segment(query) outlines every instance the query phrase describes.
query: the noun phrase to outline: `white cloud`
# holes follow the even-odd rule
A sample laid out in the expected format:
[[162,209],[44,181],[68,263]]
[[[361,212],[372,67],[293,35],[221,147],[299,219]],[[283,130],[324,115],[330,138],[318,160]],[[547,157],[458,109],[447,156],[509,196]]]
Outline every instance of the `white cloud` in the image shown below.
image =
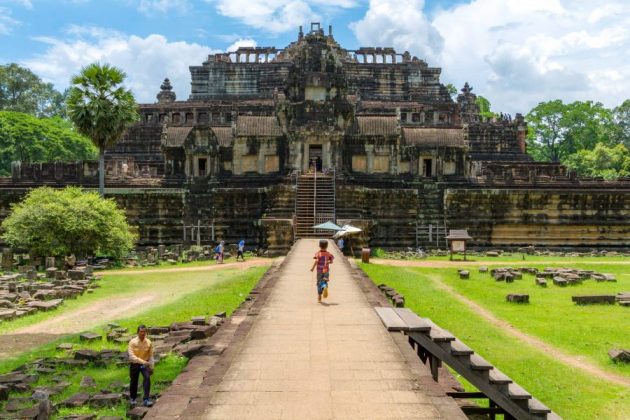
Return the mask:
[[164,14],[169,12],[184,13],[188,11],[190,6],[188,0],[140,0],[138,4],[138,10],[143,14],[150,16],[156,14]]
[[0,7],[0,35],[8,35],[12,30],[15,26],[21,25],[19,21],[12,18],[10,9],[4,7]]
[[219,14],[236,19],[251,27],[273,33],[280,33],[296,29],[300,25],[304,25],[310,22],[321,21],[322,12],[329,15],[340,9],[352,8],[358,5],[358,1],[352,0],[205,0],[207,2],[215,5]]
[[11,2],[15,3],[24,7],[28,9],[33,9],[33,5],[31,1],[32,0],[8,0]]
[[400,50],[409,49],[411,53],[427,59],[430,66],[443,67],[442,80],[460,86],[468,80],[475,88],[475,92],[488,98],[495,109],[507,112],[526,112],[539,102],[558,98],[567,101],[591,99],[604,102],[608,106],[616,106],[629,96],[630,88],[630,65],[626,56],[630,46],[630,2],[623,0],[604,0],[597,2],[569,0],[475,0],[447,9],[438,10],[430,19],[423,11],[424,0],[391,1],[387,0],[371,0],[369,8],[364,17],[350,26],[362,45],[392,46]]
[[47,81],[52,81],[59,90],[68,87],[71,76],[78,73],[83,66],[93,62],[107,62],[124,70],[127,74],[126,84],[134,93],[138,102],[154,102],[163,78],[169,78],[180,100],[186,100],[190,92],[190,65],[200,65],[209,55],[219,51],[195,43],[179,42],[170,42],[163,36],[154,34],[143,38],[97,27],[81,27],[75,26],[69,28],[69,39],[60,39],[48,37],[39,37],[35,39],[48,45],[48,49],[42,54],[22,63]]
[[252,39],[249,38],[245,39],[239,39],[234,42],[229,46],[227,47],[225,51],[230,52],[236,51],[238,48],[243,47],[253,47],[257,46],[257,42]]
[[362,20],[349,25],[363,46],[394,46],[401,50],[409,50],[416,54],[429,59],[436,57],[442,49],[443,41],[442,37],[423,14],[424,0],[371,0],[369,8]]

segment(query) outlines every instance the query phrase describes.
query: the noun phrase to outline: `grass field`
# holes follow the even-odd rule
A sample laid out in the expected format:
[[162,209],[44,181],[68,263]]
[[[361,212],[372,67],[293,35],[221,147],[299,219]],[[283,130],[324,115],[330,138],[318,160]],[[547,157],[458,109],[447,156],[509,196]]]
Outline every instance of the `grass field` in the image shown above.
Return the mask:
[[[451,332],[514,379],[560,415],[570,419],[627,419],[630,412],[630,389],[626,387],[595,378],[581,370],[559,362],[553,356],[519,340],[480,316],[446,290],[444,285],[488,310],[497,318],[505,321],[519,330],[538,338],[568,353],[590,361],[608,371],[630,378],[630,367],[610,362],[606,352],[613,347],[630,347],[630,310],[616,305],[577,306],[570,301],[573,294],[630,292],[630,274],[626,266],[618,264],[591,264],[566,260],[559,264],[616,274],[618,283],[599,283],[589,280],[582,285],[562,288],[551,285],[546,289],[535,286],[533,276],[525,274],[523,279],[513,283],[495,282],[488,273],[482,274],[471,268],[471,280],[460,280],[455,268],[388,267],[383,265],[363,264],[362,267],[376,284],[386,283],[405,296],[406,305],[422,316],[428,317]],[[504,300],[507,293],[529,293],[530,305],[511,304]],[[529,264],[512,260],[512,266],[535,266],[541,268],[551,262]]]
[[[170,296],[166,297],[157,304],[145,308],[133,316],[111,319],[101,323],[100,327],[90,329],[97,332],[104,332],[106,323],[114,322],[133,331],[141,323],[149,325],[168,325],[173,322],[190,320],[192,316],[209,315],[224,311],[231,313],[244,299],[268,267],[252,267],[247,269],[229,269],[212,272],[155,273],[143,275],[125,276],[113,276],[102,281],[101,293],[98,299],[108,298],[113,299],[121,293],[130,293],[150,287],[170,292]],[[0,374],[6,373],[32,360],[48,357],[67,357],[72,355],[55,348],[61,342],[73,343],[75,349],[111,349],[124,350],[127,346],[101,341],[86,344],[79,341],[77,334],[73,334],[11,358],[0,360]],[[91,366],[81,370],[65,369],[62,373],[67,375],[66,381],[71,383],[62,393],[53,397],[52,401],[60,401],[80,391],[79,384],[83,376],[88,375],[95,379],[97,383],[95,391],[112,385],[117,382],[123,384],[128,383],[128,366],[108,366],[106,367]],[[186,359],[171,354],[157,364],[153,380],[152,393],[165,389],[186,365]],[[66,416],[71,414],[94,413],[100,416],[125,416],[128,406],[125,402],[110,408],[101,408],[62,409],[55,416]],[[42,374],[35,386],[47,386],[52,384],[51,375]],[[97,294],[88,296],[86,300],[93,297],[97,299]],[[91,304],[77,301],[77,305]],[[21,395],[11,393],[12,397]],[[72,311],[72,307],[64,310]]]

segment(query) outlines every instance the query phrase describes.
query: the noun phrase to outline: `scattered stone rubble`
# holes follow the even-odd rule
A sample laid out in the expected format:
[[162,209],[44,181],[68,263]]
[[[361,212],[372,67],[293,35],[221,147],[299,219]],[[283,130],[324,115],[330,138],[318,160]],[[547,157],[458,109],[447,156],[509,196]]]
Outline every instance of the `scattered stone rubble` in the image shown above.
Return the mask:
[[[110,349],[96,350],[84,348],[75,349],[72,343],[61,343],[56,348],[64,352],[66,356],[39,359],[21,366],[9,373],[0,376],[0,403],[4,402],[4,412],[0,412],[0,418],[17,418],[48,419],[58,408],[101,407],[113,406],[128,400],[128,384],[116,380],[103,389],[97,389],[97,382],[91,376],[82,376],[80,384],[82,391],[54,404],[50,398],[61,393],[69,386],[68,374],[81,375],[81,369],[90,366],[106,367],[111,365],[124,366],[128,364],[127,350]],[[222,312],[212,316],[194,316],[190,322],[174,323],[168,326],[156,326],[147,328],[149,336],[154,345],[154,355],[156,362],[169,353],[174,353],[190,358],[199,353],[205,344],[205,339],[213,335],[219,328],[226,317],[226,313]],[[116,324],[109,324],[104,336],[108,342],[126,343],[132,338],[126,329]],[[141,419],[148,410],[144,407],[135,407],[127,413],[127,417]],[[85,333],[81,335],[81,342],[103,341],[103,335],[96,333]],[[34,387],[42,375],[48,375],[55,385],[43,387]],[[32,392],[31,397],[12,397],[10,393],[27,393]],[[80,414],[86,419],[97,418],[92,414]],[[76,369],[75,373],[60,369],[68,367]]]
[[390,287],[385,284],[381,284],[377,286],[389,300],[390,299],[394,307],[404,307],[405,300],[403,295],[399,294],[395,289]]
[[613,349],[608,352],[608,353],[611,359],[615,362],[626,363],[630,363],[630,350],[624,349]]
[[91,267],[85,267],[64,271],[53,267],[47,268],[45,274],[38,274],[34,266],[20,266],[17,273],[10,272],[0,276],[0,321],[11,320],[41,310],[45,311],[55,309],[63,303],[64,299],[73,298],[86,292],[90,293],[95,288],[99,287],[96,282],[100,277],[93,275]]

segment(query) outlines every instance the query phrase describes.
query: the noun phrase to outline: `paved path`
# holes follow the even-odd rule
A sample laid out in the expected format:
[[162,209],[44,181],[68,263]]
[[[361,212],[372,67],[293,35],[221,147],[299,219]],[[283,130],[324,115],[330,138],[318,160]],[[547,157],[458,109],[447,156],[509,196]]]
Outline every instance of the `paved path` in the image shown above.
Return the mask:
[[317,304],[314,274],[308,272],[317,248],[317,240],[300,240],[286,260],[271,292],[238,353],[234,357],[221,381],[208,395],[207,405],[198,417],[208,419],[267,418],[307,419],[438,418],[465,418],[451,399],[440,396],[429,386],[423,385],[391,335],[386,331],[352,275],[350,267],[336,249],[331,249],[339,261],[331,267],[330,297],[322,304]]

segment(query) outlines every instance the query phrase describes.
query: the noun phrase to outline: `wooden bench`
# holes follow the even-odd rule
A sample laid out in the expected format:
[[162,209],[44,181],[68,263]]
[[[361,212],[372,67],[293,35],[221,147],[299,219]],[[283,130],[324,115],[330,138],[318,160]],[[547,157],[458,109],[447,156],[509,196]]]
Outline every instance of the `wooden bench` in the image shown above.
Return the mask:
[[461,408],[467,414],[507,414],[518,419],[555,419],[559,417],[506,375],[497,369],[450,333],[428,319],[420,317],[407,308],[376,307],[375,311],[388,331],[405,333],[423,363],[428,363],[434,380],[438,382],[438,369],[444,362],[476,387],[480,392],[451,392],[447,394],[453,398],[489,398],[490,408],[477,407]]

